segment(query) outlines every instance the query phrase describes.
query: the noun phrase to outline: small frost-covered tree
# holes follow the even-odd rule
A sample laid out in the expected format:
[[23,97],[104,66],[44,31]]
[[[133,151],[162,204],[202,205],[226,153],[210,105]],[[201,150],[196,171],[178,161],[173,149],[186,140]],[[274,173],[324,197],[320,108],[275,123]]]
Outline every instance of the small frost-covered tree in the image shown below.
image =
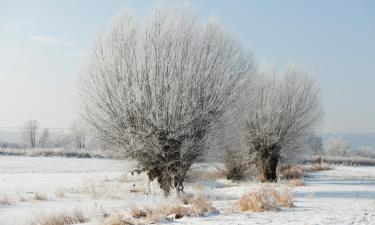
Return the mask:
[[44,128],[42,132],[39,136],[38,140],[37,145],[39,148],[43,148],[47,147],[49,140],[50,135],[49,132],[48,128]]
[[186,174],[192,164],[205,153],[207,136],[215,122],[235,99],[236,86],[253,66],[250,55],[243,51],[242,46],[213,19],[205,23],[200,23],[196,14],[188,9],[180,9],[156,6],[147,16],[144,22],[140,21],[133,12],[126,10],[116,17],[108,28],[96,40],[92,49],[90,59],[82,74],[81,85],[84,115],[88,123],[107,141],[115,144],[122,149],[125,156],[136,160],[141,170],[147,172],[150,179],[156,179],[166,194],[173,188],[183,192],[183,182]]
[[307,146],[310,151],[310,153],[317,155],[322,154],[323,152],[323,147],[322,138],[318,136],[315,134],[311,134],[307,141]]
[[37,147],[37,134],[40,127],[39,122],[35,120],[29,120],[24,124],[23,137],[23,138],[25,142],[28,147],[33,148]]
[[277,180],[276,170],[280,160],[291,160],[296,156],[297,150],[300,150],[319,121],[321,114],[319,96],[319,88],[316,82],[303,74],[296,68],[290,66],[284,68],[280,75],[275,75],[268,70],[261,71],[253,81],[253,84],[247,97],[247,114],[244,120],[244,128],[247,150],[255,160],[259,173],[259,179],[263,182]]
[[340,136],[335,136],[330,138],[325,142],[324,147],[326,154],[333,156],[344,156],[348,155],[351,150],[350,146],[348,141],[344,139]]
[[71,126],[70,128],[73,141],[74,144],[76,149],[83,149],[85,148],[86,138],[85,129],[82,125],[82,122],[77,120],[77,121],[72,122]]

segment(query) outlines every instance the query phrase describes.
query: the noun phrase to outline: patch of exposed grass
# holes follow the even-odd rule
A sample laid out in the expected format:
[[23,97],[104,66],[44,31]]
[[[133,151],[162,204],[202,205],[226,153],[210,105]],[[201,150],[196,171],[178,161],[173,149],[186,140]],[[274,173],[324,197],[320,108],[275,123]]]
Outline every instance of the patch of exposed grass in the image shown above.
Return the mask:
[[280,177],[284,179],[300,179],[305,176],[308,174],[306,173],[313,172],[327,170],[332,169],[326,164],[311,164],[309,165],[293,165],[281,166],[279,172],[281,176]]
[[262,189],[260,190],[255,190],[247,193],[242,196],[241,197],[238,202],[237,205],[240,211],[252,211],[256,212],[271,211],[277,211],[281,207],[293,207],[293,201],[292,196],[289,189],[278,190],[274,189]]
[[61,213],[57,213],[48,215],[39,216],[32,220],[33,221],[29,224],[32,225],[67,225],[84,223],[88,221],[88,220],[83,214],[80,210],[76,209],[71,213],[64,213],[66,212]]
[[292,179],[288,181],[288,185],[292,187],[303,186],[305,186],[305,182],[301,179]]
[[5,195],[0,195],[0,206],[11,205],[9,198]]
[[127,218],[122,215],[116,214],[110,216],[103,221],[102,225],[137,225],[129,218]]
[[64,190],[60,189],[55,192],[55,196],[59,198],[64,198],[65,197],[65,193]]

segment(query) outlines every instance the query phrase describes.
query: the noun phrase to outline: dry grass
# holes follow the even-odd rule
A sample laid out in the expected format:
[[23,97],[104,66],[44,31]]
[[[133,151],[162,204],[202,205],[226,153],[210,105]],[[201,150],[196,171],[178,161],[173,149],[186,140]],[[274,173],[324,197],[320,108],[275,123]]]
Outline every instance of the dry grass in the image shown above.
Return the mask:
[[312,164],[308,165],[293,165],[281,166],[279,173],[281,174],[281,178],[286,179],[299,179],[307,175],[307,173],[312,172],[327,170],[332,169],[326,164]]
[[288,185],[292,187],[303,186],[305,186],[305,182],[301,179],[292,179],[288,181]]
[[215,210],[215,208],[213,207],[211,202],[207,200],[202,197],[198,196],[199,197],[193,197],[191,200],[192,208],[193,206],[192,214],[196,216],[203,216],[204,213],[210,211]]
[[124,183],[132,181],[132,177],[129,176],[125,174],[123,175],[121,175],[118,179],[118,180],[120,183]]
[[326,164],[310,164],[312,165],[307,165],[303,166],[303,170],[306,172],[313,172],[326,170],[330,170],[331,168]]
[[65,196],[65,192],[61,189],[60,189],[55,192],[55,196],[59,198],[64,198]]
[[302,167],[303,166],[297,165],[293,166],[288,166],[281,169],[280,168],[281,177],[284,179],[299,179],[307,175],[306,174],[306,173]]
[[290,208],[293,207],[293,199],[292,194],[288,188],[284,188],[284,189],[278,191],[274,189],[270,190],[272,196],[275,200],[278,205],[278,206]]
[[71,212],[70,214],[66,213],[50,214],[51,215],[41,216],[36,218],[29,224],[32,225],[63,225],[78,224],[87,222],[89,220],[82,214],[81,210],[75,209],[72,214]]
[[239,200],[237,204],[240,211],[252,211],[256,212],[271,211],[275,211],[279,209],[279,207],[292,207],[293,203],[292,196],[288,188],[280,191],[273,189],[260,189],[262,190],[257,190],[249,192],[242,196]]
[[148,212],[150,211],[146,209],[142,209],[134,207],[130,210],[130,213],[129,213],[131,217],[135,218],[139,218],[146,217]]
[[184,205],[178,205],[180,204],[172,205],[166,205],[164,204],[158,207],[152,208],[138,208],[134,207],[130,210],[128,214],[132,219],[132,220],[120,215],[114,216],[110,219],[107,219],[107,221],[116,221],[111,223],[104,223],[104,225],[116,225],[122,223],[114,223],[117,221],[121,221],[130,222],[130,224],[152,224],[159,223],[165,221],[173,220],[182,218],[186,216],[204,216],[208,212],[216,210],[209,201],[202,197],[192,197],[186,195],[185,200],[181,200],[186,204]]
[[47,200],[47,199],[46,195],[38,192],[35,192],[34,197],[33,199],[37,201],[43,201]]
[[0,206],[11,205],[10,201],[7,196],[3,195],[0,195]]
[[129,192],[130,191],[132,193],[138,193],[145,192],[144,188],[134,185],[130,188]]
[[196,191],[200,192],[204,190],[204,186],[198,183],[194,183],[190,185],[191,188]]
[[20,196],[19,201],[22,202],[26,202],[27,200],[24,196]]
[[213,180],[222,179],[226,179],[227,177],[227,173],[226,169],[216,167],[216,169],[205,172],[201,171],[192,171],[188,172],[187,176],[186,176],[185,180],[189,182],[192,182],[196,180],[202,179]]
[[168,220],[179,219],[183,218],[185,216],[189,216],[191,215],[190,210],[191,212],[191,209],[185,206],[175,205],[163,205],[158,208],[150,209],[147,211],[145,219],[146,219],[146,224],[153,224]]
[[135,225],[135,223],[128,218],[125,218],[125,217],[121,215],[115,214],[116,215],[112,215],[104,220],[102,224],[103,225]]
[[239,199],[238,204],[240,211],[248,211],[261,212],[271,210],[276,210],[277,206],[274,204],[269,204],[269,203],[265,197],[264,197],[262,192],[258,191],[253,191],[244,195]]

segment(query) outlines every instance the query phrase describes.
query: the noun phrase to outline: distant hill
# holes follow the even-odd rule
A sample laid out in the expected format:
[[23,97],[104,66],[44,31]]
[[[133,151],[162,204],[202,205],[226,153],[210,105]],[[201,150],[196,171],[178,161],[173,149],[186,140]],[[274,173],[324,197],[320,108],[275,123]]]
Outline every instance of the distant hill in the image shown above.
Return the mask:
[[361,146],[366,146],[371,148],[375,150],[375,133],[327,133],[321,135],[324,142],[331,137],[336,136],[341,136],[341,137],[349,142],[352,148],[353,149],[357,149]]

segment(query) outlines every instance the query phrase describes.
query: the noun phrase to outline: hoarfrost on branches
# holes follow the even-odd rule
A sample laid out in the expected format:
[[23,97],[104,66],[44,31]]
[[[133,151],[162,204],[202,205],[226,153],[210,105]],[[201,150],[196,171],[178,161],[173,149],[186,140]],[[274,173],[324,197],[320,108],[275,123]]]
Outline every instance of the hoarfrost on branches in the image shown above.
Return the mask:
[[184,178],[190,167],[206,150],[207,135],[215,122],[235,99],[236,86],[253,67],[251,56],[244,51],[239,43],[213,19],[203,24],[199,23],[196,13],[188,9],[178,9],[157,6],[153,9],[142,24],[132,11],[126,10],[114,19],[111,24],[96,40],[92,49],[90,59],[81,76],[81,89],[84,115],[89,124],[97,130],[104,139],[121,147],[126,156],[137,160],[142,171],[147,171],[150,179],[156,179],[167,195],[173,187],[182,192]]

